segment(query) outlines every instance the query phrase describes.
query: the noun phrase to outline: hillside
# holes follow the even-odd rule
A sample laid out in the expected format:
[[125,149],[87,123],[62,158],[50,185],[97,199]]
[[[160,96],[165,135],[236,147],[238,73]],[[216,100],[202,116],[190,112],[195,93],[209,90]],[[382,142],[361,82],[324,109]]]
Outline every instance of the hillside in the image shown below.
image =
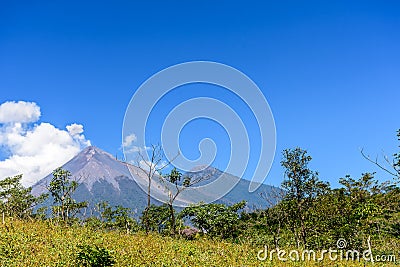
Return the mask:
[[[28,222],[18,221],[12,221],[7,219],[5,224],[0,224],[0,258],[1,266],[13,266],[17,267],[34,266],[76,266],[75,259],[79,250],[78,245],[94,245],[109,250],[116,262],[114,266],[197,266],[201,267],[212,266],[334,266],[338,267],[351,266],[370,266],[370,263],[353,261],[333,261],[325,260],[321,262],[317,261],[308,261],[304,263],[289,261],[284,262],[278,260],[275,253],[273,261],[261,261],[257,259],[257,252],[263,247],[256,247],[245,244],[235,244],[225,241],[212,240],[205,238],[191,241],[162,236],[154,233],[147,235],[140,232],[131,234],[115,231],[102,231],[87,227],[65,227],[53,225],[43,221]],[[376,263],[372,266],[399,266],[393,263]]]

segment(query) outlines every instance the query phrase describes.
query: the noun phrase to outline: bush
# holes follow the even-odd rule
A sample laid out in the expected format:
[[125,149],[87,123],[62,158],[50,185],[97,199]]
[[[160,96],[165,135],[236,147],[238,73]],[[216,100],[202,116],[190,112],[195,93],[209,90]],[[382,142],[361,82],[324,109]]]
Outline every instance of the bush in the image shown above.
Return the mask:
[[79,266],[90,267],[102,267],[113,266],[115,262],[115,261],[111,255],[110,251],[104,248],[99,248],[98,246],[82,245],[78,245],[78,249],[80,249],[81,250],[77,253],[76,260]]

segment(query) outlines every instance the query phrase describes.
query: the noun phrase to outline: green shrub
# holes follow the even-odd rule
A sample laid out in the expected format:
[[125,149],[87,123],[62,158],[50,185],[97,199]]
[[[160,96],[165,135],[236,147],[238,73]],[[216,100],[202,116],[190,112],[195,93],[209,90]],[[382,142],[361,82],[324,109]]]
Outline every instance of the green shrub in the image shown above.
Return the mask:
[[80,250],[77,254],[76,259],[78,266],[91,267],[102,267],[113,266],[115,262],[115,261],[111,255],[110,251],[104,248],[101,248],[95,245],[96,246],[84,245],[78,245],[78,249],[80,249]]

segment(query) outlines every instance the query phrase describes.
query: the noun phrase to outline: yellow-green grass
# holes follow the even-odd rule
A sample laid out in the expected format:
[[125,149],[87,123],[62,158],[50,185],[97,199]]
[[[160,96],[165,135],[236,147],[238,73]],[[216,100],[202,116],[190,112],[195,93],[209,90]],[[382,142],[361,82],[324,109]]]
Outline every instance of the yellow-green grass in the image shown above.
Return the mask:
[[[85,227],[61,227],[48,222],[40,221],[30,222],[11,220],[7,219],[5,224],[0,224],[0,266],[74,266],[75,255],[78,251],[77,245],[83,244],[94,245],[111,250],[116,262],[114,266],[247,266],[364,266],[365,262],[333,261],[326,260],[319,262],[310,261],[306,262],[282,262],[275,258],[272,262],[268,260],[264,261],[257,260],[257,251],[261,249],[242,244],[234,244],[229,242],[204,239],[190,241],[182,239],[161,236],[157,234],[148,234],[140,233],[128,234],[116,231],[98,231]],[[376,264],[366,263],[367,266],[399,266],[392,264]]]

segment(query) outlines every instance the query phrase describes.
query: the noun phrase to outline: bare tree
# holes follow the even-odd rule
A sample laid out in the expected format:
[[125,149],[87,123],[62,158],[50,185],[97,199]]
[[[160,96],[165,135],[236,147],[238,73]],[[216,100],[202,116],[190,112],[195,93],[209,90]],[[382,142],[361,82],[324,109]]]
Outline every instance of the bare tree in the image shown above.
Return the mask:
[[[150,229],[149,221],[148,218],[147,213],[150,208],[151,204],[151,185],[154,177],[160,175],[162,170],[171,164],[171,162],[179,156],[178,153],[171,161],[165,160],[164,153],[160,144],[156,144],[147,149],[141,150],[138,151],[138,155],[136,159],[136,166],[147,178],[148,183],[147,186],[147,205],[145,210],[143,214],[144,216],[144,220],[146,233],[148,233]],[[147,153],[148,157],[145,157]],[[149,151],[149,153],[146,152]]]

